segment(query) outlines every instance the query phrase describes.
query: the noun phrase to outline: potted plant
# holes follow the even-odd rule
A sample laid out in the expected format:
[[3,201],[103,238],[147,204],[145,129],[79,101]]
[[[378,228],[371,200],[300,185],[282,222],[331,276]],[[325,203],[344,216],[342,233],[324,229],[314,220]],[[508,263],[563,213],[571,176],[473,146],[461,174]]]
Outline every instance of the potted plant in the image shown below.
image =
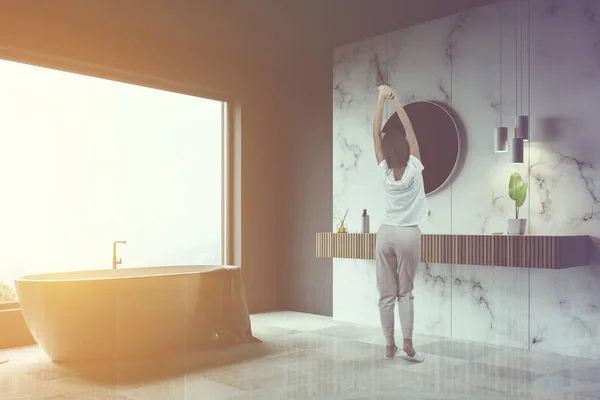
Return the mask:
[[527,193],[528,183],[524,181],[519,173],[515,172],[510,176],[508,192],[510,197],[515,203],[515,219],[508,219],[508,235],[524,235],[527,221],[528,220],[519,218],[519,210],[525,201]]

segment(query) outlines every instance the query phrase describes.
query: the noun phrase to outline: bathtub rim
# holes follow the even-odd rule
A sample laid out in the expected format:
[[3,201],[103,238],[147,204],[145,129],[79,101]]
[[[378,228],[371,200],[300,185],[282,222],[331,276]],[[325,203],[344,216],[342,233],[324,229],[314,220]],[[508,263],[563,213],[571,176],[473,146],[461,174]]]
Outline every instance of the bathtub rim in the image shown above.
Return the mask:
[[241,269],[241,266],[231,265],[202,265],[188,264],[190,265],[150,266],[123,268],[117,268],[118,271],[129,270],[133,271],[143,269],[179,268],[182,267],[214,267],[214,269],[199,271],[193,271],[166,273],[162,273],[139,275],[112,277],[108,276],[84,278],[56,279],[42,279],[42,277],[50,275],[61,274],[93,272],[100,272],[111,273],[112,269],[77,270],[39,274],[26,275],[14,280],[15,286],[19,283],[39,283],[62,282],[83,282],[98,281],[121,280],[143,279],[161,277],[187,275],[196,275],[221,270],[230,270]]

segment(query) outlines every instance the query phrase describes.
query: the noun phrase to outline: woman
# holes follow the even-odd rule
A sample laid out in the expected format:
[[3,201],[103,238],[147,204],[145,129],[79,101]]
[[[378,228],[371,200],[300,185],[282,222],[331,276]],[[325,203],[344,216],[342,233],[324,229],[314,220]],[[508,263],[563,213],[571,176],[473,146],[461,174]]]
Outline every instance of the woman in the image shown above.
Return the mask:
[[[422,175],[423,166],[420,160],[419,146],[410,119],[391,88],[387,86],[380,86],[373,131],[375,152],[385,191],[386,203],[385,216],[376,238],[376,270],[378,291],[380,295],[379,304],[380,318],[386,342],[385,358],[392,359],[399,350],[395,343],[394,330],[394,311],[396,299],[399,304],[399,313],[403,337],[403,359],[415,362],[421,362],[425,359],[414,350],[412,339],[414,312],[412,291],[415,275],[420,262],[421,234],[418,225],[426,220],[428,213]],[[395,107],[404,131],[390,130],[382,131],[383,107],[386,100],[390,100]]]

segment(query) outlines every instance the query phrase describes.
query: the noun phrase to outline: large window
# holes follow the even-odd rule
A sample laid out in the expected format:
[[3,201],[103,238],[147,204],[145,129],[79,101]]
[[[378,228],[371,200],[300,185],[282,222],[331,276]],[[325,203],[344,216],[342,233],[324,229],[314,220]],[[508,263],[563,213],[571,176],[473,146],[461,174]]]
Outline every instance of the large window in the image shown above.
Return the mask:
[[[126,240],[127,244],[119,247],[117,256],[124,260],[120,268],[147,266],[197,264],[221,264],[222,244],[222,166],[223,104],[217,101],[0,60],[0,249],[0,281],[10,288],[19,276],[41,273],[112,268],[112,241]],[[5,293],[11,291],[0,283],[0,301],[7,300]]]

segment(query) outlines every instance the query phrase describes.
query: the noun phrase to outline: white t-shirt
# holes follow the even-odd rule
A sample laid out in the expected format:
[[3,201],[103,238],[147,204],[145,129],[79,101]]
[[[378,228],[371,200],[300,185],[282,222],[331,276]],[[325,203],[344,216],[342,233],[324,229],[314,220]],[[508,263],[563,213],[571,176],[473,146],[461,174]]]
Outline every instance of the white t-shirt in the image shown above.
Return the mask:
[[384,159],[379,165],[379,169],[383,179],[386,199],[385,217],[384,217],[383,225],[400,226],[414,226],[418,225],[426,220],[428,216],[428,210],[424,188],[422,173],[424,167],[418,158],[410,155],[405,170],[401,179],[396,181],[393,170],[389,169]]

